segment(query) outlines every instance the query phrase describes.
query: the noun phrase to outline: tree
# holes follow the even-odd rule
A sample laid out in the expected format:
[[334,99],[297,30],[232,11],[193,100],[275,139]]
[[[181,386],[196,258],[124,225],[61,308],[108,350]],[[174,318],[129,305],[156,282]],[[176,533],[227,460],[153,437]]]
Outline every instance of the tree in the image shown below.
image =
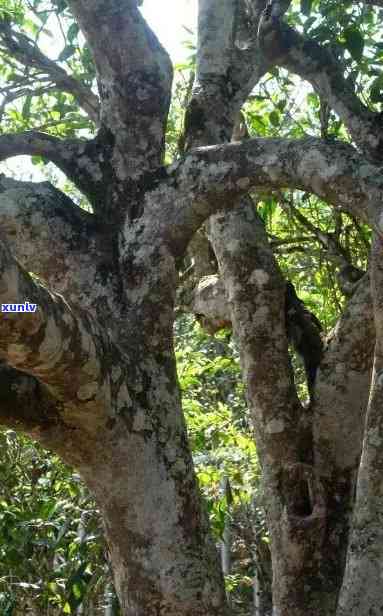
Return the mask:
[[[203,616],[228,613],[219,565],[198,491],[182,413],[173,346],[173,328],[178,268],[193,237],[208,218],[208,234],[229,303],[228,317],[237,339],[261,464],[272,553],[274,611],[278,616],[379,614],[383,603],[380,587],[383,538],[381,529],[382,487],[380,476],[383,453],[381,438],[383,284],[382,275],[382,174],[381,65],[380,2],[313,2],[222,0],[200,0],[196,76],[186,113],[182,157],[165,166],[165,131],[171,97],[172,67],[168,56],[141,16],[136,0],[57,0],[50,5],[36,0],[28,5],[42,23],[31,39],[23,30],[27,22],[22,3],[3,2],[0,26],[1,49],[8,61],[3,106],[22,100],[3,121],[5,131],[0,137],[0,158],[27,154],[54,162],[93,207],[88,213],[48,183],[25,183],[1,178],[1,422],[29,434],[78,469],[101,509],[122,613],[128,615]],[[335,234],[318,233],[319,240],[337,257],[352,293],[321,358],[308,406],[299,400],[289,357],[285,310],[286,285],[263,222],[250,197],[282,193],[286,188],[312,194],[334,207],[334,220],[341,212],[370,227],[374,235],[368,274],[355,284],[356,263],[350,263]],[[270,121],[280,135],[229,141],[245,130],[237,123],[238,113],[264,75],[282,69],[310,83],[319,99],[321,136],[284,137],[277,110],[270,112]],[[52,9],[64,18],[66,44],[56,64],[36,44]],[[38,305],[36,312],[12,313],[5,305],[27,302]],[[82,108],[69,129],[64,128],[64,116],[74,116],[76,104]],[[37,113],[44,130],[33,129]],[[11,116],[18,132],[8,132]],[[369,84],[369,98],[360,89]],[[91,89],[96,75],[97,94]]]

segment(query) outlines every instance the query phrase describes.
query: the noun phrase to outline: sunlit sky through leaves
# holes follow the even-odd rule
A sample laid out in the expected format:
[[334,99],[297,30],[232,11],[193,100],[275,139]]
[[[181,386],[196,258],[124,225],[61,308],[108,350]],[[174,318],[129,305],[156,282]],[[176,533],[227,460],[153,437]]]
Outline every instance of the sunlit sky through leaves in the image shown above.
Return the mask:
[[197,0],[144,0],[142,8],[142,12],[150,26],[154,30],[162,44],[170,54],[174,62],[182,61],[190,51],[182,45],[185,40],[191,41],[191,35],[184,28],[184,26],[196,32],[197,10]]

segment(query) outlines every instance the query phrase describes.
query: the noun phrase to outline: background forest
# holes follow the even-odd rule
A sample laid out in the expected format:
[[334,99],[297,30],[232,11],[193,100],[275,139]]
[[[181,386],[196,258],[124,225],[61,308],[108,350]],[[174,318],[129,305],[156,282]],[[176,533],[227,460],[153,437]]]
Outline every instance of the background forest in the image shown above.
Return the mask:
[[[111,616],[119,613],[113,589],[100,519],[91,497],[74,471],[30,440],[11,430],[0,431],[0,612],[1,616],[74,614]],[[178,370],[194,460],[217,544],[221,551],[228,593],[236,614],[255,614],[254,580],[261,580],[266,596],[271,582],[267,532],[265,528],[257,453],[245,401],[237,354],[229,327],[210,335],[189,310],[181,283],[176,335]],[[48,3],[43,0],[0,0],[0,131],[6,133],[34,129],[62,137],[91,135],[94,127],[79,109],[74,97],[61,91],[44,73],[41,56],[29,66],[24,63],[27,46],[47,47],[52,39],[59,50],[55,58],[62,70],[78,77],[89,87],[96,77],[90,55],[76,24],[71,20],[64,0]],[[370,231],[348,214],[336,213],[316,197],[296,190],[265,195],[258,208],[285,277],[294,284],[297,295],[322,324],[324,340],[328,337],[350,294],[349,267],[359,276],[366,270],[370,243]],[[378,14],[367,3],[303,0],[294,3],[288,17],[291,25],[320,42],[330,44],[365,105],[379,111],[383,102],[383,39],[378,26]],[[254,136],[299,138],[311,135],[329,139],[349,139],[340,120],[307,84],[277,68],[263,78],[248,100],[241,119],[241,137]],[[183,32],[188,59],[175,66],[175,87],[167,134],[167,163],[179,156],[185,106],[190,96],[194,65],[194,31]],[[87,209],[88,203],[52,165],[35,156],[32,161],[36,169]],[[301,359],[292,351],[296,381],[303,401],[309,398]],[[180,280],[186,281],[193,260],[181,265]],[[13,55],[11,55],[10,24],[20,38],[13,38]],[[15,167],[7,163],[3,168],[15,172]]]

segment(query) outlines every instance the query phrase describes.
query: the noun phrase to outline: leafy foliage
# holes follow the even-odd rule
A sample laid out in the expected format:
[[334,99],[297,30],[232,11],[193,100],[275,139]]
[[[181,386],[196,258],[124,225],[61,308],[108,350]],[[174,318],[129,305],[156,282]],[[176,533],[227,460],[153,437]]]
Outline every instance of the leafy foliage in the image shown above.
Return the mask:
[[105,550],[99,518],[93,502],[81,483],[79,476],[62,464],[56,456],[51,456],[30,440],[8,430],[0,433],[0,613],[12,615],[28,613],[28,609],[39,614],[75,614],[78,606],[83,604],[89,614],[97,613],[104,601],[103,592],[105,584],[109,579],[105,558]]

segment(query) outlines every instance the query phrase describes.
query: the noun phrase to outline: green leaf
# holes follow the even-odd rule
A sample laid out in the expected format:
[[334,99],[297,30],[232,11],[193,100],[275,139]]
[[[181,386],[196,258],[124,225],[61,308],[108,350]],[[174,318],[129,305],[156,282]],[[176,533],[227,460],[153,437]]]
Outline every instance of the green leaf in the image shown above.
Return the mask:
[[272,125],[275,127],[279,126],[280,122],[280,114],[275,110],[269,114],[269,119]]
[[79,27],[77,23],[75,22],[73,22],[70,26],[67,33],[67,37],[69,42],[72,43],[77,36],[79,32]]
[[345,45],[350,54],[355,61],[360,61],[363,55],[364,45],[364,39],[359,29],[354,26],[344,29],[343,36],[345,41]]

